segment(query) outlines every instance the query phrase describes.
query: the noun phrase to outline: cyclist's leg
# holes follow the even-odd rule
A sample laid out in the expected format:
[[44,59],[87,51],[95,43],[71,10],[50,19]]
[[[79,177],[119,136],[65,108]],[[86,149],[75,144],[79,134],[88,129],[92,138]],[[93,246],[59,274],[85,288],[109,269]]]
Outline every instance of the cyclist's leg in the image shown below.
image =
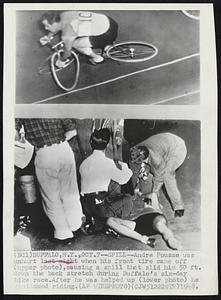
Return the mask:
[[157,232],[161,233],[161,234],[163,238],[166,242],[168,246],[172,249],[177,250],[182,250],[182,246],[179,240],[176,239],[171,229],[168,227],[167,222],[167,221],[164,215],[158,214],[153,220],[153,227]]
[[103,61],[104,59],[102,56],[95,53],[92,48],[93,46],[91,42],[89,37],[80,37],[76,39],[73,44],[73,47],[81,53],[88,56],[93,59],[95,63],[98,63]]

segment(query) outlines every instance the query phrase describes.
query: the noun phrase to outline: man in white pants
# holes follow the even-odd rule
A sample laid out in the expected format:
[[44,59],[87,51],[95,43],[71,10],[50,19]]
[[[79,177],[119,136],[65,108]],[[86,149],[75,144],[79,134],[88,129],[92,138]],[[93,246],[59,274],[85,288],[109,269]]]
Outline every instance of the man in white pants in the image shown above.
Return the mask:
[[37,179],[39,183],[43,204],[44,210],[54,227],[54,242],[58,242],[62,244],[70,244],[74,237],[74,233],[82,226],[82,211],[77,183],[75,161],[73,152],[68,144],[67,140],[74,136],[76,133],[72,120],[66,119],[20,119],[18,125],[19,127],[19,123],[24,126],[26,138],[29,142],[35,146],[36,150],[35,166]]

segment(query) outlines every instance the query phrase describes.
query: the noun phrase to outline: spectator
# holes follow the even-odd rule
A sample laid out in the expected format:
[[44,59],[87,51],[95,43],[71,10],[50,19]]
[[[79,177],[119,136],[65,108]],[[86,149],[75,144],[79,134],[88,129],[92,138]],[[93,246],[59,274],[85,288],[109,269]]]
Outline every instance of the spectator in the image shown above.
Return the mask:
[[54,236],[53,241],[64,244],[69,244],[73,241],[74,235],[81,226],[82,224],[82,211],[77,183],[75,162],[74,155],[67,141],[76,134],[75,126],[71,120],[67,119],[48,119],[19,119],[17,124],[18,130],[23,125],[25,130],[26,138],[35,148],[36,152],[35,163],[36,174],[40,189],[44,210],[54,227]]
[[132,175],[132,172],[124,162],[118,161],[118,168],[112,159],[105,157],[105,151],[110,139],[110,131],[106,128],[98,130],[96,130],[92,133],[90,141],[93,152],[88,158],[84,160],[80,167],[81,183],[81,197],[84,211],[90,223],[90,218],[93,217],[98,224],[99,222],[102,226],[106,224],[106,219],[111,216],[117,216],[123,218],[128,218],[132,210],[133,205],[131,196],[127,194],[119,194],[116,196],[112,196],[108,193],[108,189],[111,179],[120,184],[124,184],[129,180]]
[[184,213],[184,206],[182,198],[177,186],[176,178],[175,177],[177,168],[179,168],[183,163],[187,153],[185,142],[179,137],[173,134],[169,133],[161,133],[152,136],[131,149],[131,164],[136,163],[137,160],[142,159],[146,160],[151,167],[153,171],[153,185],[152,192],[149,196],[154,199],[159,195],[159,192],[163,184],[164,184],[169,197],[171,201],[172,207],[175,212],[175,216],[182,217]]

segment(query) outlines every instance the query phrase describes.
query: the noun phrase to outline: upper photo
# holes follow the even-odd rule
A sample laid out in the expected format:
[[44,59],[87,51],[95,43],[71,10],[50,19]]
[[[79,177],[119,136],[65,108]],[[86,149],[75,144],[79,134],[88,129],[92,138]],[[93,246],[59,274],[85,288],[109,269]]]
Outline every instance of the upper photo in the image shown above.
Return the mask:
[[88,10],[67,10],[63,11],[53,10],[16,10],[16,104],[98,104],[187,105],[200,105],[200,10]]

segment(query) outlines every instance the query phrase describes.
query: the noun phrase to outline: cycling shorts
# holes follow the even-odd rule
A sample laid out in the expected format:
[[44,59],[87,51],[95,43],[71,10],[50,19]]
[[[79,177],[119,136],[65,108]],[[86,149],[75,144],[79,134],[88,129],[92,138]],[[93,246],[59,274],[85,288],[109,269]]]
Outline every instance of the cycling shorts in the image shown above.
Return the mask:
[[118,25],[112,18],[108,17],[110,25],[108,30],[104,33],[100,35],[96,36],[90,36],[89,39],[92,46],[92,48],[99,49],[104,49],[105,47],[106,46],[111,44],[116,40],[118,32]]

